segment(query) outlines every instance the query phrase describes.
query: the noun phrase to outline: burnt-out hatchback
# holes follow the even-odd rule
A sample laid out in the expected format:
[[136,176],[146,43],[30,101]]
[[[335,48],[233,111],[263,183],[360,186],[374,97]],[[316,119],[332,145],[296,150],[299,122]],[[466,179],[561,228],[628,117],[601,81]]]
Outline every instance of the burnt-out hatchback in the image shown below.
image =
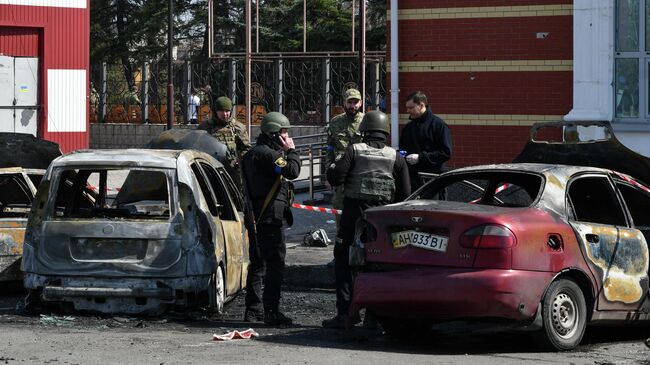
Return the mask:
[[46,168],[48,167],[51,161],[61,155],[59,146],[55,143],[37,138],[30,134],[14,133],[0,133],[0,282],[22,281],[22,274],[20,270],[20,262],[23,246],[23,241],[28,217],[36,192]]
[[50,165],[39,188],[26,229],[23,256],[24,285],[30,292],[30,297],[50,302],[70,303],[76,310],[88,310],[109,313],[160,313],[170,306],[183,308],[206,305],[218,311],[222,310],[225,301],[244,287],[248,263],[248,237],[243,222],[243,199],[221,164],[208,154],[191,150],[86,150],[72,153],[57,159]]
[[29,212],[40,181],[45,171],[40,169],[30,169],[18,167],[0,168],[0,281],[17,281],[22,279],[22,274],[20,270],[20,259],[22,254],[24,234]]
[[[514,163],[463,168],[443,174],[426,184],[404,202],[370,209],[359,223],[352,258],[352,263],[365,263],[364,271],[356,277],[352,309],[365,308],[376,315],[388,333],[399,335],[420,326],[429,326],[434,322],[459,320],[509,326],[532,331],[536,340],[546,347],[558,350],[572,349],[580,343],[587,324],[601,323],[611,325],[650,324],[649,269],[650,216],[650,187],[629,175],[598,167],[534,163]],[[539,146],[540,158],[553,160],[553,145]],[[597,164],[598,154],[593,153],[583,164]],[[568,151],[557,155],[558,159],[574,157]],[[570,149],[565,142],[562,148],[569,151],[581,142],[575,142]],[[596,142],[588,142],[587,148],[597,147]],[[631,155],[620,160],[633,160]],[[623,166],[627,172],[635,169]]]

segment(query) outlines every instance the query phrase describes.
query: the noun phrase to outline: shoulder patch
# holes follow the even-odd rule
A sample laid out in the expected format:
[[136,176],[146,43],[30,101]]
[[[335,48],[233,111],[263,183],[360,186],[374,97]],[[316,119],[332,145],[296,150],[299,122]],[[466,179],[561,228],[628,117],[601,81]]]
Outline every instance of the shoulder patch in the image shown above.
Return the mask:
[[274,161],[275,165],[281,168],[283,168],[287,165],[287,161],[282,157],[280,157]]

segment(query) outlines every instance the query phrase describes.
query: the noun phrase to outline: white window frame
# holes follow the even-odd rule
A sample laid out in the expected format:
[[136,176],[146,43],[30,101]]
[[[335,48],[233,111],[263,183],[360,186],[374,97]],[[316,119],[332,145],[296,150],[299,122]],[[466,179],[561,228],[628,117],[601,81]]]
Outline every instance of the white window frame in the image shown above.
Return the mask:
[[[618,138],[633,137],[637,136],[628,132],[650,132],[650,114],[650,104],[647,100],[647,94],[641,90],[648,87],[648,78],[650,63],[640,62],[640,85],[639,99],[646,103],[645,110],[642,106],[639,111],[640,115],[639,119],[622,118],[617,120],[615,116],[615,87],[614,83],[616,10],[614,0],[574,0],[573,13],[573,108],[563,119],[567,121],[610,121],[615,132],[622,132]],[[646,11],[640,7],[640,12]],[[634,145],[639,143],[629,141]]]

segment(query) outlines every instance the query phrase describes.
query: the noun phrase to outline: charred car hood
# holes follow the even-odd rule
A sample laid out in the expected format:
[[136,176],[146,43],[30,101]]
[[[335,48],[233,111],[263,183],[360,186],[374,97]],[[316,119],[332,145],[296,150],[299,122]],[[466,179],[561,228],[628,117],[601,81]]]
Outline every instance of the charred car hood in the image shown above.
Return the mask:
[[62,155],[58,144],[53,142],[37,138],[30,134],[14,133],[0,133],[0,168],[15,167],[19,167],[35,169],[46,169],[53,160]]
[[[549,122],[535,124],[531,129],[530,138],[522,151],[513,162],[520,163],[536,163],[568,165],[603,168],[627,174],[647,184],[650,183],[650,159],[631,150],[622,144],[615,136],[609,122]],[[593,128],[604,137],[596,140],[585,140],[585,135],[581,134],[581,129],[586,127]],[[560,141],[543,141],[538,138],[543,134],[548,135],[549,130],[553,136],[561,136]]]
[[146,148],[153,149],[161,149],[178,150],[191,149],[200,151],[209,154],[220,162],[225,165],[230,165],[227,156],[228,151],[226,145],[222,143],[203,130],[179,129],[172,129],[163,132],[148,143]]

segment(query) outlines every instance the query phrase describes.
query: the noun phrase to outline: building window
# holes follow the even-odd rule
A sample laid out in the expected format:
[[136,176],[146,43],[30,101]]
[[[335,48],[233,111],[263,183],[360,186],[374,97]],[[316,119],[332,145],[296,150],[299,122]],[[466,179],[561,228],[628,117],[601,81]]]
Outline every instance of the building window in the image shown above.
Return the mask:
[[650,0],[616,0],[615,31],[614,78],[614,116],[616,121],[624,122],[647,121],[650,117],[648,96],[650,96],[648,80],[648,74],[650,70]]

